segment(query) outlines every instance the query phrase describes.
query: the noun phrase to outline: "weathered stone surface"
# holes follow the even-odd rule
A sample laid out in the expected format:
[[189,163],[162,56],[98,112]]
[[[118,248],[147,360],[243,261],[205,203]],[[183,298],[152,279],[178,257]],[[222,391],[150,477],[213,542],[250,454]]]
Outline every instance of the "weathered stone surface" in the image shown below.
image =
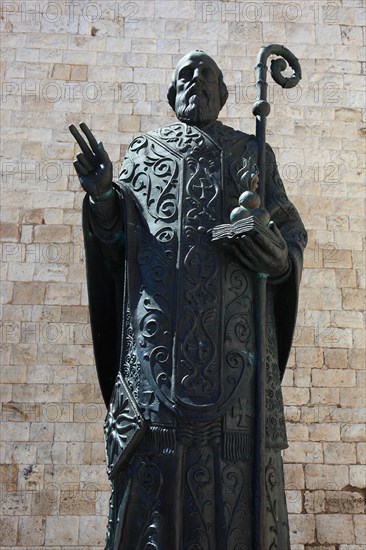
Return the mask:
[[348,491],[342,490],[344,491],[325,491],[325,505],[327,512],[332,513],[354,514],[365,513],[365,501],[364,497],[361,493]]
[[10,547],[10,548],[14,548],[17,542],[18,534],[18,524],[19,518],[15,517],[6,516],[2,516],[0,519],[0,529],[2,541],[2,545]]
[[75,516],[62,516],[58,517],[50,516],[46,518],[46,532],[45,541],[46,545],[71,545],[78,546],[79,517]]
[[297,514],[289,514],[289,518],[291,537],[291,541],[296,544],[297,543],[311,543],[315,542],[315,517],[312,513],[305,516]]
[[310,464],[305,465],[305,478],[306,488],[310,489],[339,490],[349,484],[349,476],[348,467],[344,465],[311,464]]
[[325,511],[325,492],[321,490],[318,491],[305,491],[304,498],[304,504],[306,513],[313,514],[317,514],[321,513]]
[[353,527],[352,516],[344,514],[317,514],[316,519],[317,537],[319,542],[323,544],[332,543],[340,544],[341,543],[351,543],[355,542],[355,536],[353,533]]

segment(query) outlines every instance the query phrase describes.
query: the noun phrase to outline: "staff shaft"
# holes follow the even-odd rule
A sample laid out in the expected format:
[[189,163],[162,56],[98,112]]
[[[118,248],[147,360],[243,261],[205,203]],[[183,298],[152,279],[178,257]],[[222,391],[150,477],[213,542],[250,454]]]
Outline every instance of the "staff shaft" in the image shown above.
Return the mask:
[[[256,296],[256,332],[257,336],[256,345],[256,432],[254,472],[254,511],[253,518],[254,546],[255,550],[266,550],[266,543],[267,524],[266,517],[266,491],[265,480],[266,458],[266,359],[267,345],[266,322],[266,283],[267,275],[263,273],[257,273]],[[253,107],[253,113],[256,117],[256,136],[258,144],[259,193],[261,200],[261,205],[265,208],[266,166],[266,119],[270,112],[270,106],[267,100],[267,68],[266,63],[269,55],[273,54],[284,57],[271,62],[271,74],[276,83],[285,88],[295,87],[301,78],[301,68],[297,59],[290,50],[281,45],[273,44],[260,49],[257,59],[256,72],[256,82],[257,94],[256,101]],[[287,67],[286,59],[295,72],[290,78],[282,76],[281,72]]]

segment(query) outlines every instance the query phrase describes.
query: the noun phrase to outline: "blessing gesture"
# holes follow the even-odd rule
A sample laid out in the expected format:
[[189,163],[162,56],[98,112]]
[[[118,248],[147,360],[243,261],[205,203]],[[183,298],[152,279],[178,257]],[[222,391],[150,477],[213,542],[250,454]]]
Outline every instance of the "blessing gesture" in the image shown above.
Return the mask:
[[80,122],[80,128],[88,140],[88,144],[73,123],[68,127],[71,133],[83,151],[76,156],[77,160],[73,163],[79,178],[82,187],[91,197],[96,202],[107,199],[113,193],[112,180],[112,164],[108,155],[103,146],[102,142],[97,142],[92,132],[84,122]]

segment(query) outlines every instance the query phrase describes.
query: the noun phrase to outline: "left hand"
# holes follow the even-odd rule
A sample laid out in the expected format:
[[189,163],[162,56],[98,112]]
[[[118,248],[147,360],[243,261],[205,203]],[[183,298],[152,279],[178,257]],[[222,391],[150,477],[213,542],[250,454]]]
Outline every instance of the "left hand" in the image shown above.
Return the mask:
[[275,237],[278,245],[273,244],[265,235],[258,233],[251,235],[245,235],[235,240],[225,241],[225,245],[229,247],[232,251],[244,265],[253,271],[266,274],[272,277],[276,277],[280,276],[286,272],[289,266],[288,250],[287,245],[275,223],[272,220],[269,224],[269,229],[273,231]]

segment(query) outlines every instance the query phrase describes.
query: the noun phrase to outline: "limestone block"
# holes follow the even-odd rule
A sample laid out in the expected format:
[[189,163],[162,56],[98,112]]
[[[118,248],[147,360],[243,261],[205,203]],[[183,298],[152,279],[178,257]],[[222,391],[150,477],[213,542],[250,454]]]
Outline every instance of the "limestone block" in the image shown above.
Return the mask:
[[[5,492],[1,500],[0,505],[0,522],[3,517],[14,516],[29,516],[30,514],[31,495],[26,492],[19,491],[13,492]],[[5,527],[10,526],[9,522],[5,522]],[[14,521],[13,524],[16,529],[17,522]],[[8,534],[9,539],[11,534]]]
[[[58,208],[52,208],[48,209],[47,207],[44,212],[44,222],[46,226],[55,224],[58,225],[63,228],[62,224],[63,220],[63,210]],[[48,241],[55,242],[61,242],[54,239],[51,237]]]
[[90,515],[90,516],[80,517],[80,529],[79,544],[87,545],[88,544],[97,544],[102,545],[105,540],[105,520],[103,517]]
[[336,407],[333,409],[332,416],[334,422],[347,423],[353,423],[351,422],[359,423],[364,421],[364,407],[360,407],[360,403],[355,403],[354,408],[350,407],[346,408],[341,406],[342,407]]
[[347,350],[341,349],[330,349],[326,349],[324,354],[325,360],[325,365],[329,368],[338,368],[336,369],[344,368],[348,368],[348,357]]
[[[73,193],[64,191],[36,191],[32,194],[33,202],[33,206],[38,209],[45,208],[67,208],[69,209],[73,207],[73,202],[74,198]],[[61,157],[56,156],[55,158],[59,159]]]
[[65,385],[64,392],[64,400],[69,403],[82,402],[80,403],[93,402],[94,400],[95,392],[95,388],[94,384],[88,383],[90,384],[84,384],[79,383],[75,384],[69,384]]
[[341,439],[340,434],[340,427],[338,424],[330,423],[314,423],[309,425],[309,439],[313,441],[323,442],[324,441],[338,441]]
[[36,362],[37,346],[36,344],[27,344],[20,343],[16,344],[12,344],[10,362],[10,364],[15,365],[31,365]]
[[88,76],[87,73],[88,69],[87,65],[71,65],[71,69],[70,78],[71,81],[86,81]]
[[319,44],[341,44],[341,34],[339,25],[331,25],[316,25],[315,29],[316,31],[316,39]]
[[363,244],[362,235],[356,232],[352,231],[334,231],[334,237],[336,246],[342,249],[355,250],[363,250]]
[[30,427],[29,423],[23,422],[18,426],[17,425],[16,433],[14,433],[14,423],[8,423],[3,425],[1,431],[1,441],[29,441]]
[[67,448],[67,464],[90,464],[91,460],[91,443],[77,442],[69,442]]
[[17,48],[16,53],[16,60],[18,61],[31,62],[35,62],[39,61],[39,48]]
[[357,462],[361,464],[366,464],[366,444],[365,442],[361,442],[356,444],[357,456]]
[[99,491],[103,490],[107,490],[110,486],[104,467],[100,465],[80,465],[80,480],[81,486],[85,486],[87,488]]
[[352,289],[344,288],[342,290],[343,306],[345,310],[362,311],[364,308],[364,303],[365,299],[363,290],[359,289]]
[[314,464],[323,462],[323,455],[322,446],[320,443],[310,442],[297,442],[296,445],[292,445],[284,451],[284,462],[295,463],[306,463],[310,462]]
[[45,518],[38,516],[32,516],[30,517],[23,517],[19,518],[19,537],[16,544],[25,545],[43,545],[45,538]]
[[312,382],[314,386],[319,387],[350,387],[355,386],[356,382],[356,376],[354,371],[342,369],[312,369]]
[[283,394],[284,402],[288,405],[298,405],[307,404],[309,401],[309,389],[300,387],[283,387]]
[[365,392],[364,388],[340,388],[340,403],[342,407],[348,407],[352,408],[365,407]]
[[35,387],[35,394],[34,398],[35,402],[46,403],[61,402],[62,398],[62,385],[53,383],[51,384],[37,384]]
[[365,425],[363,424],[353,424],[351,425],[342,425],[341,428],[341,437],[342,441],[363,441],[365,438]]
[[18,474],[18,465],[14,464],[0,464],[0,482],[2,487],[4,491],[9,492],[15,492],[17,488]]
[[67,423],[58,423],[55,427],[55,441],[84,441],[85,435],[85,424]]
[[66,464],[66,450],[67,444],[63,442],[55,442],[51,444],[48,442],[41,443],[37,442],[37,460],[43,464],[47,465],[51,464],[56,465]]
[[91,444],[92,445],[91,458],[91,462],[92,464],[96,464],[105,465],[105,450],[104,443],[100,442],[100,443],[96,442]]
[[80,305],[80,285],[75,283],[48,283],[46,286],[46,290],[45,303],[53,305]]
[[30,437],[31,441],[53,441],[54,435],[54,425],[52,424],[41,422],[31,422]]
[[348,351],[348,357],[349,363],[351,368],[358,370],[360,369],[364,369],[364,367],[365,351],[362,349],[353,349]]
[[0,517],[0,531],[1,533],[2,545],[7,546],[11,548],[15,547],[18,538],[17,533],[18,535],[18,524],[19,518],[15,517],[8,516]]
[[350,468],[350,485],[361,489],[365,489],[366,487],[366,474],[365,467],[362,465],[351,465]]
[[44,516],[59,515],[59,500],[60,492],[58,488],[54,486],[50,485],[42,490],[32,493],[32,499],[31,512],[32,516]]
[[78,544],[79,518],[75,516],[48,516],[46,519],[46,532],[45,543],[48,545],[73,545],[77,546]]
[[327,512],[332,513],[350,514],[351,513],[364,513],[364,500],[362,494],[357,492],[345,491],[325,491],[325,500]]
[[[311,402],[317,405],[318,411],[319,413],[321,410],[319,405],[324,405],[325,407],[329,406],[333,408],[339,403],[340,397],[340,390],[337,388],[320,388],[311,388]],[[317,416],[318,420],[322,420],[320,416]]]
[[305,475],[306,487],[309,489],[315,489],[335,490],[339,491],[340,490],[349,483],[348,466],[344,466],[342,465],[336,466],[325,464],[307,464],[305,467]]
[[13,262],[9,264],[8,276],[9,280],[14,281],[28,281],[28,282],[33,280],[34,272],[35,267],[34,264],[30,264],[17,262]]
[[303,424],[287,422],[286,425],[287,434],[289,442],[290,441],[306,441],[309,439],[308,432],[308,426],[305,424]]
[[291,543],[297,544],[300,543],[306,543],[310,544],[315,542],[315,519],[314,515],[310,515],[289,514],[290,535]]
[[316,278],[318,286],[326,288],[328,287],[332,288],[336,288],[335,271],[332,269],[323,270],[317,269],[304,269],[303,274],[303,281],[304,285],[311,286],[313,282]]
[[310,383],[310,369],[293,369],[287,366],[284,376],[282,380],[282,385],[285,386],[308,387]]
[[64,364],[69,365],[78,365],[82,364],[87,365],[94,365],[94,360],[93,351],[90,345],[87,345],[65,345],[63,351],[63,360]]
[[60,514],[62,515],[83,516],[93,514],[95,509],[95,493],[83,491],[79,489],[62,491],[61,490],[60,497]]
[[302,510],[303,503],[302,502],[302,495],[301,491],[286,491],[286,498],[288,513],[291,514],[301,514]]
[[325,544],[334,543],[338,544],[343,543],[351,543],[355,542],[354,530],[353,527],[352,516],[343,514],[316,514],[316,520],[317,538],[320,543]]
[[103,439],[102,429],[103,425],[102,422],[87,422],[85,426],[85,441],[89,442],[100,441]]
[[[43,367],[38,366],[30,372],[29,370],[28,378],[30,382],[35,382],[37,378],[39,382],[45,381],[45,376],[46,372],[49,381],[54,382],[57,375],[57,381],[60,381],[60,369],[57,369],[57,374],[55,368],[50,368],[48,373],[48,369],[43,366],[58,365],[62,364],[62,346],[54,343],[44,344],[38,346],[37,358],[37,362],[41,364]],[[66,377],[64,372],[64,375],[62,381],[66,381],[73,374],[68,370]]]
[[23,282],[15,282],[14,287],[13,302],[16,304],[39,304],[43,303],[45,290],[45,283]]
[[348,467],[344,465],[311,464],[307,464],[305,467],[305,472],[306,488],[310,490],[317,490],[321,489],[330,490],[340,490],[345,486],[349,484],[349,476]]
[[5,365],[5,361],[2,361],[1,374],[1,380],[3,384],[12,384],[25,383],[27,375],[27,366],[15,365]]
[[[16,333],[16,338],[11,341],[19,341],[20,335],[21,321],[31,321],[32,317],[32,306],[15,305],[11,304],[12,305],[4,305],[2,308],[2,317],[4,321],[19,321],[19,323],[15,323],[13,327],[15,327],[19,330]],[[3,341],[5,342],[10,341],[9,338],[4,335]]]
[[352,262],[353,266],[356,270],[358,268],[360,269],[364,269],[365,258],[365,254],[364,253],[360,251],[355,250],[353,251],[352,252]]
[[109,492],[105,491],[98,491],[96,494],[96,514],[98,515],[105,516],[105,512],[108,508],[109,496],[110,498]]
[[1,240],[5,242],[18,242],[19,240],[19,225],[14,223],[10,223],[2,222],[1,225],[0,230],[1,236]]
[[318,347],[305,347],[307,348],[298,347],[296,350],[296,365],[299,367],[308,367],[313,366],[319,368],[323,363],[323,351]]
[[5,404],[9,403],[12,399],[12,386],[9,384],[0,384],[0,395],[1,401]]
[[[337,289],[323,288],[320,296],[321,304],[321,309],[325,309],[328,308],[332,310],[342,310],[342,298],[341,291]],[[337,276],[337,269],[336,271],[336,278]]]
[[16,402],[25,403],[29,403],[34,402],[35,396],[35,386],[30,384],[16,384],[18,385],[14,385],[13,392],[13,401]]
[[322,490],[316,490],[314,491],[305,491],[304,496],[304,507],[307,514],[317,514],[325,512],[325,492]]
[[356,543],[362,545],[365,543],[366,530],[366,526],[365,515],[363,514],[361,515],[354,515],[355,533]]
[[324,456],[324,460],[326,464],[354,464],[356,460],[356,451],[354,443],[335,442],[327,443],[329,442],[323,444]]

